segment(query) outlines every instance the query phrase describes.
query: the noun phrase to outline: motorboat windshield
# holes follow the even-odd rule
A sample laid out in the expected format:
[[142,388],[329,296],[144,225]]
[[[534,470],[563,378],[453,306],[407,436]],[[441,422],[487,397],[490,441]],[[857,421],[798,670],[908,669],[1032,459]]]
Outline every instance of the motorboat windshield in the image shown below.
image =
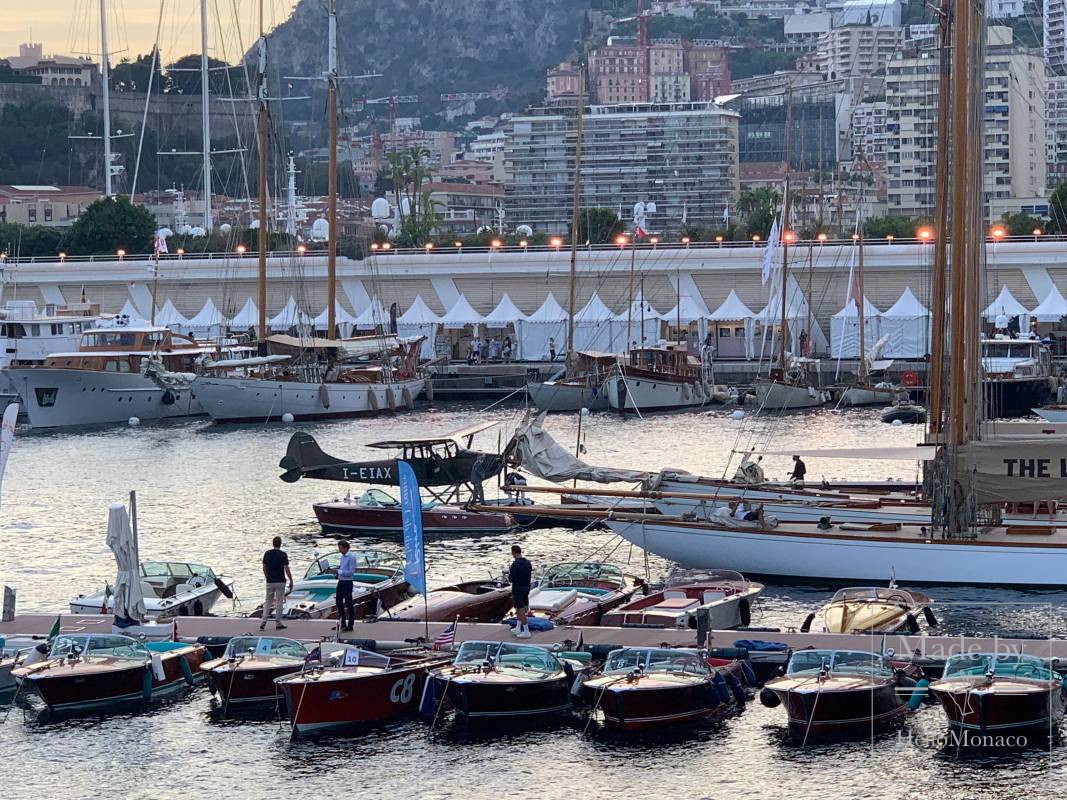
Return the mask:
[[554,565],[547,570],[540,585],[544,588],[573,586],[583,591],[595,586],[620,588],[626,584],[622,570],[617,565],[599,562],[566,562]]
[[145,561],[140,564],[140,574],[142,578],[177,578],[186,579],[196,576],[204,578],[208,582],[214,582],[216,575],[213,570],[207,565],[179,562]]
[[843,602],[866,602],[912,604],[917,602],[913,595],[907,591],[895,588],[879,587],[853,587],[840,590],[835,593],[831,601],[832,603]]
[[462,644],[454,660],[454,665],[484,665],[488,663],[496,667],[512,667],[544,673],[558,672],[563,669],[562,663],[549,651],[538,646],[484,641],[469,641]]
[[277,637],[240,636],[230,640],[224,653],[224,658],[234,658],[250,655],[303,661],[306,657],[308,652],[305,646],[295,640]]
[[1015,654],[976,653],[952,656],[946,663],[942,679],[965,678],[987,676],[1039,680],[1053,680],[1053,672],[1042,659],[1034,656]]
[[[372,550],[351,550],[356,562],[355,581],[361,583],[379,583],[388,579],[390,573],[402,572],[404,567],[403,560],[391,551]],[[336,552],[320,556],[313,561],[304,575],[304,579],[334,578],[342,554]],[[361,569],[378,571],[364,572],[360,573]]]
[[685,649],[647,648],[628,648],[612,651],[607,658],[604,669],[604,673],[627,673],[637,669],[648,674],[653,672],[707,676],[709,672],[707,664],[696,651]]
[[789,662],[786,674],[817,673],[825,669],[832,673],[889,677],[894,673],[881,654],[857,651],[819,650],[805,650],[794,653]]
[[70,656],[130,659],[147,661],[150,657],[148,648],[142,643],[130,637],[111,634],[74,634],[56,636],[49,651],[49,658],[56,659]]
[[714,570],[673,570],[665,581],[664,588],[671,588],[690,585],[729,584],[738,584],[747,585],[748,581],[741,573],[730,570],[712,569]]

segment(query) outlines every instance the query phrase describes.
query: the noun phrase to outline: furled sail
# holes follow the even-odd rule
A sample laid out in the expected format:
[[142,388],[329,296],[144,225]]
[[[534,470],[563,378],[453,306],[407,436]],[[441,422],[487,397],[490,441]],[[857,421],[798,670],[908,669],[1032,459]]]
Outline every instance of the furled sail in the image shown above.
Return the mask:
[[508,448],[510,460],[533,475],[554,482],[562,482],[575,479],[602,483],[643,481],[649,477],[649,473],[635,470],[607,468],[589,465],[577,458],[555,440],[543,427],[546,411],[536,415],[528,414],[518,426]]
[[1067,448],[1062,439],[1046,437],[1039,439],[1025,439],[972,441],[960,447],[958,453],[958,478],[963,487],[973,486],[977,504],[987,504],[1048,501],[1067,498]]

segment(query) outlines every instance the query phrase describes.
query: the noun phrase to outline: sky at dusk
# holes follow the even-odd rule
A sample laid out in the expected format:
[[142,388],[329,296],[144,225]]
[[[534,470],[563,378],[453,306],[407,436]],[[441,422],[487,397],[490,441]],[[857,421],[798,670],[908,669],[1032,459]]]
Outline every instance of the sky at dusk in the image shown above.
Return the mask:
[[[42,42],[46,54],[89,55],[96,60],[101,49],[99,40],[100,20],[99,0],[0,0],[0,57],[17,55],[19,43],[31,41]],[[150,52],[160,26],[160,46],[165,62],[199,50],[200,32],[199,0],[163,0],[163,22],[159,27],[161,0],[105,0],[109,22],[109,50],[113,52],[112,62]],[[253,41],[257,32],[256,8],[257,0],[208,0],[210,52],[213,57],[234,61]],[[264,0],[265,25],[269,29],[286,18],[297,0]]]

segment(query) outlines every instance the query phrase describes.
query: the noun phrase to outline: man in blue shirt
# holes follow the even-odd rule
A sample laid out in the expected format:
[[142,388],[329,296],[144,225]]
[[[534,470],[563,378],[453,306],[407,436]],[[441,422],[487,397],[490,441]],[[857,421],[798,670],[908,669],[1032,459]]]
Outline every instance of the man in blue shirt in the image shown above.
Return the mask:
[[508,572],[517,623],[512,632],[519,638],[531,638],[527,618],[532,577],[532,564],[522,556],[521,546],[513,545],[511,549],[513,560]]
[[337,570],[336,603],[338,612],[341,631],[352,631],[354,623],[353,580],[356,567],[355,555],[350,552],[350,543],[346,540],[339,540],[338,549],[341,555]]

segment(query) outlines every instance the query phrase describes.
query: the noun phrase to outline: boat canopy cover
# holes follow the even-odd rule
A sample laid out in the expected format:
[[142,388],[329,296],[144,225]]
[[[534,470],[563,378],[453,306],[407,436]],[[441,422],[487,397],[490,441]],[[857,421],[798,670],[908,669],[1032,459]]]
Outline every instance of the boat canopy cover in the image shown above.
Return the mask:
[[1067,460],[1063,456],[1062,438],[1047,436],[1043,438],[971,441],[960,447],[957,465],[961,486],[973,485],[976,503],[989,504],[1050,501],[1063,495],[1063,475],[1067,468]]
[[1039,322],[1057,322],[1067,315],[1067,301],[1054,284],[1044,300],[1029,314]]
[[555,482],[561,482],[575,479],[603,483],[644,481],[650,474],[642,471],[599,467],[589,465],[573,456],[569,450],[561,445],[543,428],[546,411],[535,415],[529,413],[518,426],[508,447],[511,459],[518,462],[524,470],[538,477]]
[[998,316],[1003,315],[1009,317],[1027,315],[1031,313],[1015,298],[1006,285],[1004,285],[997,297],[985,310],[983,314],[987,321],[994,322]]
[[730,293],[720,306],[709,315],[709,319],[720,321],[736,321],[752,319],[757,315],[745,304],[740,300],[735,290],[731,289]]
[[460,294],[454,304],[439,320],[446,329],[456,329],[463,328],[469,325],[476,325],[483,322],[484,317],[474,309],[464,295]]
[[526,315],[514,304],[506,292],[497,305],[489,314],[484,317],[483,322],[488,328],[505,328],[517,322],[517,321],[526,319]]
[[140,566],[137,538],[133,534],[130,518],[123,503],[115,503],[110,506],[106,539],[106,543],[115,556],[117,570],[114,588],[114,604],[113,609],[116,620],[127,623],[143,621],[147,612],[141,585]]

